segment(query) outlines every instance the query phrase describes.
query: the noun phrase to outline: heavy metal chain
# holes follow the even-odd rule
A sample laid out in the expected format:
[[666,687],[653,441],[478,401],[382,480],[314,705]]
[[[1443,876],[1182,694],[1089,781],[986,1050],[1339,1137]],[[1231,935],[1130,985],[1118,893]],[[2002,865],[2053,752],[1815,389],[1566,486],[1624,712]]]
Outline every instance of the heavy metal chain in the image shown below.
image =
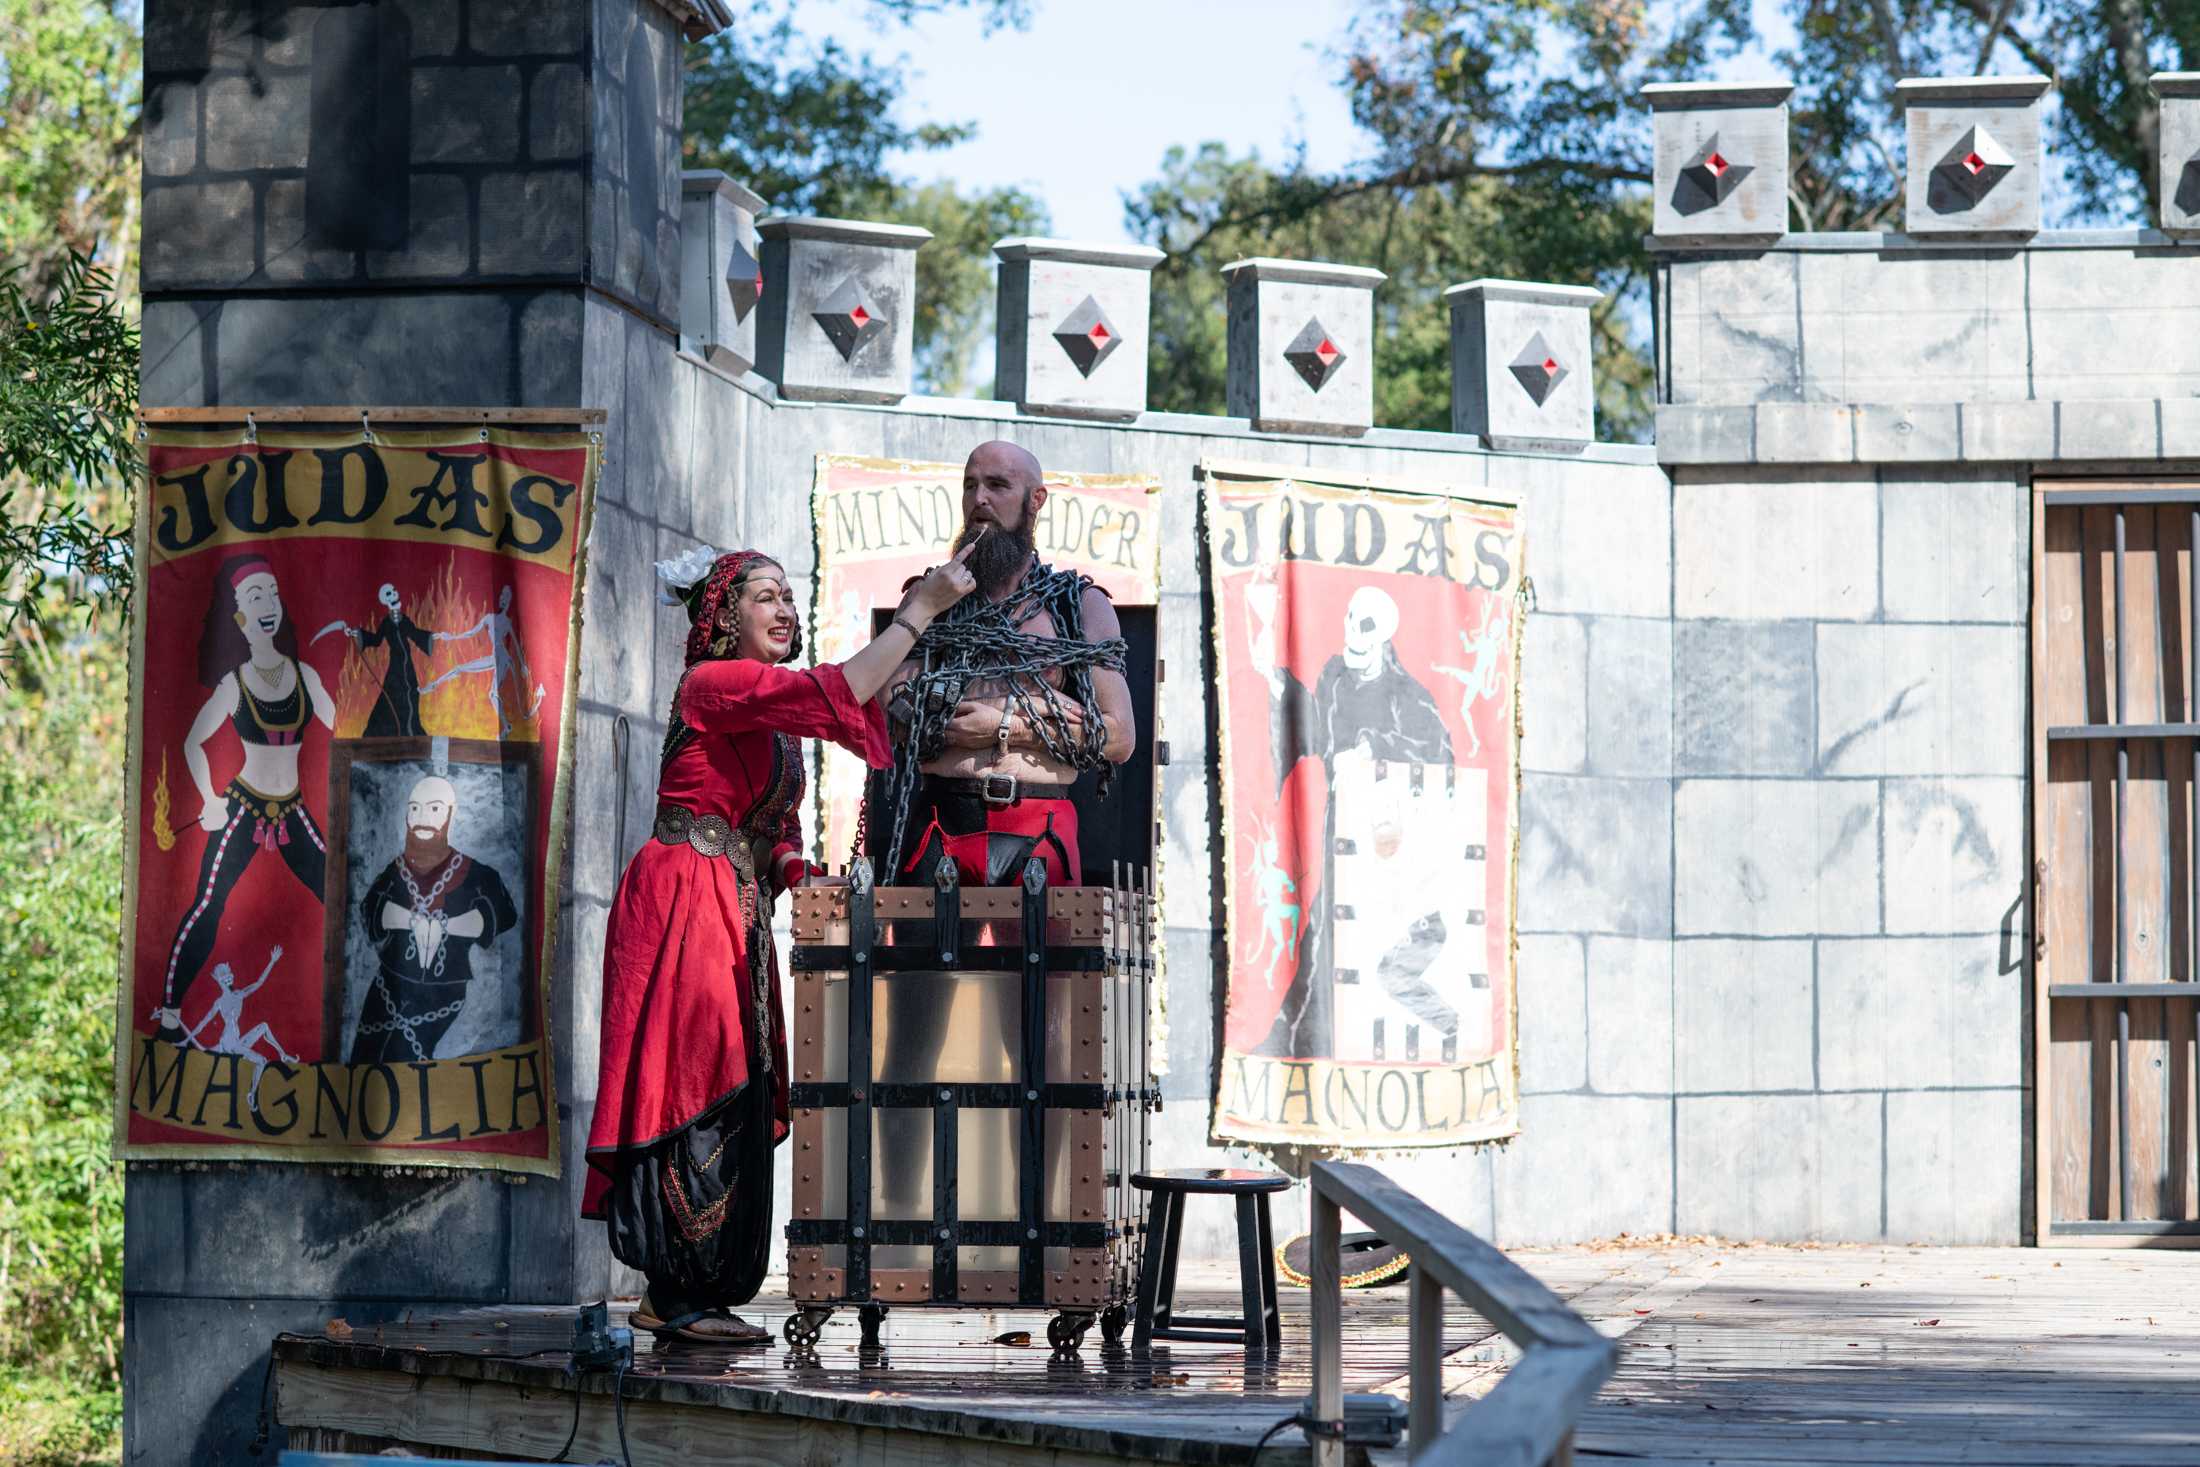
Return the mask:
[[[1076,770],[1102,770],[1103,789],[1112,770],[1104,755],[1106,733],[1093,689],[1093,670],[1125,671],[1128,644],[1120,637],[1094,643],[1083,636],[1082,596],[1092,582],[1075,572],[1054,570],[1035,562],[1010,596],[997,603],[982,595],[970,595],[930,624],[913,651],[920,667],[896,695],[895,713],[900,726],[898,756],[889,787],[894,822],[887,846],[887,872],[897,871],[920,767],[945,751],[947,726],[972,683],[1002,685],[1012,710],[1033,731],[1052,760]],[[1051,617],[1057,635],[1045,637],[1024,633],[1022,626],[1043,611]],[[1072,701],[1082,716],[1073,732],[1064,713]],[[1059,671],[1064,686],[1053,686],[1046,674]]]

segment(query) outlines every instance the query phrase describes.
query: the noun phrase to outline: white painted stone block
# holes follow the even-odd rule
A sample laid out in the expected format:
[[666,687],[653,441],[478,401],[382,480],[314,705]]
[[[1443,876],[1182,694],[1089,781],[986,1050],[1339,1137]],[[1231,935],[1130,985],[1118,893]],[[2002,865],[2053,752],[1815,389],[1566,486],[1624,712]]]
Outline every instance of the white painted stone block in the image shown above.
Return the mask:
[[760,196],[716,169],[682,173],[680,329],[699,355],[737,376],[755,365],[757,328],[763,297],[763,268],[754,224],[765,203]]
[[[2030,504],[2028,490],[2005,473],[1955,471],[1945,477],[1884,478],[1881,487],[1883,611],[1890,620],[2024,623],[2029,605]],[[1973,414],[1966,409],[1967,440]]]
[[1674,808],[1676,933],[1681,936],[1844,934],[1879,930],[1879,788],[1870,780],[1694,779],[1677,782]]
[[2162,455],[2165,459],[2200,459],[2200,396],[2162,400],[2157,405],[2161,423]]
[[2027,758],[2025,715],[2029,674],[2023,628],[1873,624],[1822,624],[1816,630],[1819,765],[1828,774],[2022,774]]
[[1565,934],[1528,934],[1519,939],[1517,962],[1520,1021],[1520,1081],[1524,1093],[1580,1091],[1587,1083],[1587,1016],[1583,937]]
[[1885,782],[1885,834],[1886,932],[1903,934],[1996,933],[2018,920],[2013,911],[2023,892],[2024,779],[1896,779]]
[[1871,469],[1785,469],[1763,468],[1736,475],[1684,470],[1677,477],[1674,492],[1677,616],[1685,618],[1862,620],[1873,616],[1878,602],[1878,493]]
[[[2039,397],[2066,400],[2063,412],[2066,454],[2072,430],[2087,432],[2087,423],[2073,420],[2071,403],[2087,400],[2125,402],[2165,398],[2191,398],[2200,386],[2200,271],[2190,250],[2138,249],[2126,252],[2042,251],[2029,263],[2027,301],[2034,325],[2030,372]],[[2125,447],[2120,457],[2151,457],[2151,447]]]
[[2029,1203],[2024,1194],[2023,1143],[2026,1123],[2021,1089],[1978,1092],[1892,1093],[1886,1097],[1886,1234],[1892,1240],[1937,1245],[2015,1245],[2021,1240],[2021,1209]]
[[2159,103],[2158,175],[2160,204],[2159,221],[2163,231],[2181,236],[2200,236],[2200,72],[2157,73],[2149,80]]
[[1587,621],[1539,610],[1529,615],[1525,626],[1521,668],[1522,769],[1579,774],[1585,763],[1587,715]]
[[1672,842],[1673,791],[1666,780],[1605,779],[1532,773],[1523,780],[1519,872],[1521,929],[1653,936],[1668,933],[1672,919],[1670,869],[1660,855]]
[[2058,459],[2153,459],[2158,456],[2159,432],[2154,401],[2110,401],[2064,400],[2057,403]]
[[1231,416],[1248,418],[1261,431],[1360,434],[1372,424],[1373,355],[1372,295],[1385,274],[1366,267],[1252,257],[1222,267],[1228,283],[1227,410]]
[[2011,1086],[2020,1084],[2025,976],[2020,964],[2004,974],[2000,944],[1994,935],[1957,938],[1881,938],[1821,941],[1818,945],[1819,1082],[1827,1090]]
[[1857,458],[1857,409],[1847,404],[1812,402],[1764,402],[1755,405],[1755,461],[1765,463],[1837,463]]
[[1675,1088],[1682,1093],[1813,1089],[1813,945],[1810,940],[1692,939],[1673,943]]
[[1527,566],[1535,586],[1537,607],[1543,611],[1665,617],[1670,609],[1671,492],[1664,472],[1652,466],[1620,466],[1543,458],[1491,460],[1492,483],[1519,492],[1528,528]]
[[1032,237],[1013,237],[996,242],[994,252],[999,259],[995,398],[1016,402],[1025,412],[1084,418],[1129,420],[1144,410],[1147,396],[1151,272],[1165,255],[1147,246],[1098,245]]
[[1866,404],[1856,410],[1856,459],[1866,463],[1954,463],[1962,456],[1958,405],[1951,403],[1926,403],[1901,406]]
[[1816,767],[1814,724],[1814,627],[1802,621],[1738,622],[1695,620],[1673,624],[1674,772],[1685,775],[1807,774]]
[[1789,135],[1787,103],[1793,84],[1769,81],[1749,83],[1660,83],[1642,87],[1640,94],[1653,110],[1654,136],[1653,233],[1662,243],[1742,246],[1774,240],[1786,232],[1788,212]]
[[1881,1099],[1876,1094],[1741,1097],[1681,1097],[1677,1103],[1678,1163],[1677,1231],[1765,1241],[1867,1240],[1881,1235]]
[[2040,102],[2053,83],[2043,75],[1909,80],[1897,83],[1897,99],[1904,109],[1907,133],[1905,230],[1915,236],[2022,239],[2038,231],[2041,221]]
[[1507,1246],[1528,1246],[1662,1231],[1670,1226],[1672,1211],[1672,1134],[1670,1101],[1660,1098],[1542,1095],[1523,1099],[1522,1134],[1494,1156],[1497,1240]]
[[1672,623],[1664,620],[1600,617],[1590,619],[1587,694],[1588,761],[1595,773],[1616,776],[1666,777],[1672,769],[1673,690],[1672,677]]
[[1965,460],[1973,462],[2020,462],[2052,459],[2055,455],[2055,403],[2043,401],[1994,401],[1962,404],[1962,422]]
[[930,232],[913,226],[842,220],[778,216],[760,220],[766,294],[758,340],[759,368],[788,399],[836,402],[895,403],[910,392],[912,383],[916,250],[932,238]]
[[2032,342],[2026,315],[2026,258],[2014,252],[1793,252],[1798,272],[1802,397],[1807,401],[1877,404],[1951,403],[2027,398]]
[[1605,1094],[1667,1094],[1673,1089],[1673,945],[1667,940],[1593,936],[1588,939],[1586,958],[1590,1085]]
[[1590,311],[1605,295],[1595,288],[1482,279],[1452,286],[1443,293],[1451,311],[1452,431],[1480,437],[1498,451],[1576,451],[1595,439],[1595,392]]
[[1746,465],[1755,460],[1755,414],[1750,406],[1705,406],[1667,403],[1656,406],[1653,436],[1660,464]]

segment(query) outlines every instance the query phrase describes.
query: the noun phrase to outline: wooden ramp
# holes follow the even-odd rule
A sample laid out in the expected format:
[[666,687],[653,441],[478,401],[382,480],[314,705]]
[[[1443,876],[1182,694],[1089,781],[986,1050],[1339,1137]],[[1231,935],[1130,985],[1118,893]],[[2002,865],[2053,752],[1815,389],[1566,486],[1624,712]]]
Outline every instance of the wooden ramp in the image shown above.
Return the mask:
[[[1577,1459],[1754,1467],[1803,1463],[2200,1464],[2200,1273],[2189,1254],[1700,1246],[1526,1251],[1513,1255],[1622,1345],[1621,1369],[1585,1414],[1577,1433]],[[1130,1460],[1199,1464],[1248,1463],[1262,1431],[1295,1410],[1309,1388],[1304,1291],[1285,1290],[1285,1348],[1269,1360],[1235,1347],[1171,1344],[1142,1359],[1090,1336],[1076,1360],[1050,1359],[1040,1314],[905,1311],[889,1318],[881,1352],[861,1352],[853,1316],[836,1315],[811,1363],[779,1346],[742,1352],[643,1349],[623,1387],[627,1441],[634,1464],[1051,1464],[1062,1467]],[[374,1451],[393,1444],[442,1458],[553,1459],[574,1423],[575,1392],[564,1368],[569,1312],[512,1308],[443,1315],[277,1343],[277,1415],[299,1449]],[[1403,1288],[1345,1296],[1345,1389],[1404,1394],[1407,1342]],[[1465,1411],[1505,1370],[1510,1352],[1476,1316],[1459,1306],[1447,1317],[1446,1409]],[[573,1462],[620,1459],[610,1375],[583,1378]],[[1304,1439],[1292,1429],[1260,1455],[1262,1467],[1306,1461]],[[1232,1298],[1216,1279],[1196,1302],[1225,1313]],[[993,1344],[1011,1330],[1033,1330],[1035,1346]],[[1400,1451],[1374,1454],[1381,1467],[1405,1463]],[[778,1325],[785,1306],[752,1311]]]

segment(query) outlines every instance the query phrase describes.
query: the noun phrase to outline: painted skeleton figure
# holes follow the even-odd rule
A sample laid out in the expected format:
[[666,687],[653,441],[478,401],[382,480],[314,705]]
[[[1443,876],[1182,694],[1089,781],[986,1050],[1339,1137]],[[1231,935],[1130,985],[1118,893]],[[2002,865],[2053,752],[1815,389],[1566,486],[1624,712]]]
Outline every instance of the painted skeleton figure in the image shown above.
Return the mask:
[[[486,672],[492,675],[487,694],[500,722],[500,737],[509,737],[514,725],[503,703],[503,689],[508,680],[515,691],[524,694],[533,678],[511,613],[513,592],[508,584],[500,590],[497,610],[484,614],[473,627],[458,633],[434,632],[435,641],[466,641],[487,632],[489,650],[482,656],[454,666],[435,678],[421,691],[424,696],[455,677]],[[545,695],[544,685],[534,682],[530,701],[521,718],[532,718],[539,709]]]
[[[267,982],[284,951],[278,945],[272,949],[265,968],[259,978],[241,990],[234,986],[234,972],[228,963],[216,963],[212,975],[220,993],[197,1024],[185,1033],[186,1041],[213,1054],[233,1056],[252,1065],[255,1074],[247,1095],[247,1107],[257,1113],[257,1093],[269,1059],[259,1051],[263,1043],[273,1048],[277,1059],[285,1065],[297,1065],[299,1057],[284,1048],[266,1021],[247,1030],[242,1027],[243,1003]],[[221,1028],[211,1043],[201,1042],[201,1034],[218,1019]]]

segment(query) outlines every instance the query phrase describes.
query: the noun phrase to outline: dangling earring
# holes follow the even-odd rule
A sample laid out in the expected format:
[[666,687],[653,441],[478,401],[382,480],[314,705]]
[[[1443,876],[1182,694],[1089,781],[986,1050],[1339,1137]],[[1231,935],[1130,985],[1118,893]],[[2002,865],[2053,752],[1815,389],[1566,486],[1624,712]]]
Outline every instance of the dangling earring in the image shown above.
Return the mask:
[[246,618],[241,610],[233,612],[233,619],[238,628],[241,630],[245,623]]
[[739,617],[737,612],[732,619],[732,624],[724,629],[720,633],[710,644],[710,652],[713,657],[724,658],[733,655],[738,643]]

